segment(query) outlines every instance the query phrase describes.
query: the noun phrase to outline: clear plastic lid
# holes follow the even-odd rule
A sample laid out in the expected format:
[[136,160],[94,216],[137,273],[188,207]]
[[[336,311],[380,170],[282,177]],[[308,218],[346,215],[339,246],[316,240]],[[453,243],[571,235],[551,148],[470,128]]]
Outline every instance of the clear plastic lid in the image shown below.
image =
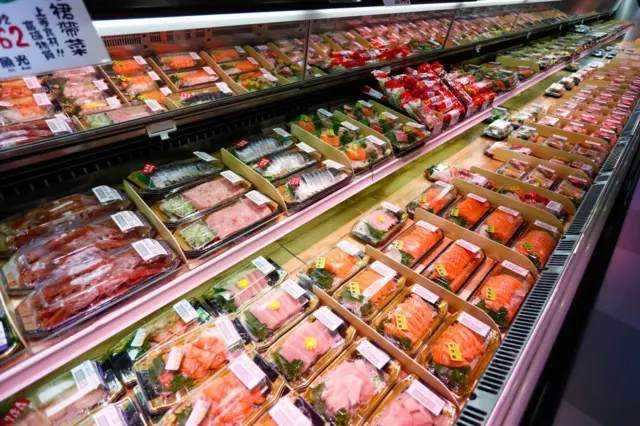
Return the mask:
[[441,181],[450,184],[457,178],[467,181],[471,181],[475,175],[475,174],[466,169],[459,168],[445,163],[441,163],[425,169],[425,177],[432,181]]
[[514,245],[514,249],[525,256],[529,258],[538,269],[542,269],[545,265],[554,250],[557,243],[561,235],[560,231],[555,227],[544,222],[537,220],[518,238]]
[[337,290],[334,296],[339,302],[343,306],[357,316],[367,322],[373,318],[382,308],[394,298],[405,285],[406,279],[398,274],[396,271],[379,261],[375,261],[366,268],[357,274]]
[[318,163],[322,157],[320,153],[310,146],[301,142],[296,146],[285,151],[266,156],[250,164],[250,167],[266,179],[275,183],[279,182],[295,173],[312,166]]
[[41,140],[65,134],[73,133],[73,130],[66,120],[66,116],[62,114],[62,118],[47,118],[5,126],[3,126],[3,131],[0,135],[0,150],[28,144]]
[[558,177],[554,170],[546,166],[542,165],[538,165],[529,172],[522,180],[524,182],[541,188],[550,189],[555,183]]
[[522,179],[532,168],[532,167],[528,162],[516,159],[511,159],[505,163],[496,170],[496,173],[500,174],[507,177],[518,180]]
[[180,90],[206,86],[211,85],[221,79],[210,66],[206,66],[204,67],[180,72],[168,73],[167,76],[172,83]]
[[366,137],[345,145],[340,146],[339,149],[344,152],[351,162],[354,170],[360,170],[365,169],[377,163],[390,155],[392,151],[389,143],[380,139],[372,135]]
[[102,69],[110,76],[133,75],[143,72],[147,72],[153,70],[142,56],[134,56],[134,57],[126,59],[112,61],[109,65],[102,65]]
[[290,329],[317,306],[318,300],[316,296],[308,292],[294,280],[288,279],[281,284],[264,293],[248,305],[238,316],[239,321],[256,344],[259,351],[267,348],[281,336]]
[[153,59],[163,71],[169,71],[190,69],[190,68],[206,66],[206,62],[195,52],[169,53],[153,57]]
[[135,362],[134,367],[138,381],[147,398],[150,411],[154,413],[165,411],[187,396],[190,391],[208,379],[217,371],[223,368],[232,360],[244,353],[245,343],[231,320],[227,317],[221,317],[178,336],[150,350],[140,359]]
[[513,125],[509,121],[500,119],[494,121],[483,131],[483,135],[489,137],[496,139],[503,139],[507,137],[514,129]]
[[146,421],[129,396],[117,402],[112,403],[93,413],[76,426],[146,426]]
[[125,337],[109,350],[109,358],[117,374],[126,385],[131,385],[137,381],[133,367],[135,361],[139,359],[149,351],[157,346],[182,335],[203,323],[211,320],[211,316],[204,309],[199,301],[195,299],[184,299],[147,322]]
[[607,151],[598,144],[588,145],[580,143],[573,145],[571,153],[587,158],[591,160],[599,166],[603,165],[608,155]]
[[248,164],[265,156],[279,152],[288,148],[299,142],[297,139],[287,132],[277,127],[272,134],[265,136],[253,137],[239,141],[230,149],[231,153],[237,157],[246,164]]
[[491,204],[485,198],[472,193],[468,193],[463,197],[450,208],[444,216],[448,220],[467,229],[474,229],[480,222],[491,210]]
[[443,232],[435,226],[423,221],[418,221],[391,242],[383,251],[388,256],[394,260],[401,263],[406,266],[412,267],[428,254],[432,249],[438,245],[443,238]]
[[457,196],[457,189],[452,185],[441,181],[437,181],[431,185],[422,193],[407,205],[406,209],[410,216],[414,215],[417,208],[420,208],[434,214],[438,214],[446,209]]
[[300,281],[308,286],[316,286],[328,293],[333,293],[337,288],[367,265],[369,258],[361,249],[347,241],[343,240],[327,251],[318,256],[298,272],[298,277]]
[[511,240],[518,232],[524,223],[524,219],[518,211],[502,206],[498,206],[494,211],[489,214],[479,227],[476,232],[481,235],[492,240],[504,245],[508,245]]
[[71,323],[95,314],[113,305],[120,299],[152,281],[179,264],[179,260],[167,245],[160,241],[151,239],[145,239],[134,242],[118,251],[97,254],[87,262],[77,265],[82,269],[81,273],[68,275],[62,274],[47,281],[27,296],[16,308],[16,314],[21,325],[26,333],[32,335],[45,335]]
[[212,49],[207,52],[216,63],[220,64],[226,62],[235,61],[246,58],[247,56],[246,50],[240,46],[229,46],[231,47],[216,48]]
[[553,191],[568,198],[569,198],[576,207],[580,205],[586,193],[586,191],[575,185],[571,181],[567,180],[562,180]]
[[544,141],[542,145],[561,150],[565,150],[567,145],[567,138],[563,136],[557,135],[553,135],[544,140]]
[[132,100],[138,95],[159,89],[164,84],[156,72],[149,70],[136,73],[116,76],[112,78],[112,80],[116,86],[128,100]]
[[484,261],[485,257],[484,251],[480,248],[464,240],[460,239],[454,242],[433,261],[423,274],[432,281],[450,291],[456,293],[462,288],[464,284],[480,264]]
[[328,160],[313,168],[296,174],[288,179],[284,184],[278,187],[278,190],[289,207],[300,207],[311,203],[315,200],[322,197],[349,179],[352,175],[351,171],[340,163]]
[[518,129],[511,133],[510,137],[522,139],[527,141],[531,141],[535,142],[538,137],[538,133],[536,129],[532,127],[522,125]]
[[213,284],[202,296],[212,307],[215,311],[221,314],[229,314],[241,310],[257,297],[284,280],[286,273],[279,265],[272,260],[259,256],[236,271],[231,272],[214,279]]
[[285,396],[281,397],[269,410],[262,415],[254,425],[257,426],[286,426],[290,425],[301,426],[323,426],[325,422],[306,401],[295,392],[290,392]]
[[351,229],[351,234],[370,244],[375,247],[380,246],[402,228],[409,215],[399,207],[393,204],[387,202],[383,202],[377,207],[366,213]]
[[29,97],[0,101],[0,126],[3,126],[48,118],[52,118],[60,109],[53,97],[45,93],[36,93]]
[[500,328],[505,328],[509,325],[529,291],[535,281],[528,270],[508,261],[504,261],[495,266],[492,271],[479,288],[471,300],[471,303],[475,305],[487,313],[496,323]]
[[257,71],[252,71],[240,74],[236,74],[231,77],[233,80],[248,91],[251,92],[262,90],[275,87],[279,84],[279,80],[275,76],[265,69],[263,68]]
[[426,141],[431,134],[423,125],[414,122],[410,122],[400,126],[400,128],[388,131],[384,135],[390,141],[394,148],[394,150],[398,150],[402,151],[411,149]]

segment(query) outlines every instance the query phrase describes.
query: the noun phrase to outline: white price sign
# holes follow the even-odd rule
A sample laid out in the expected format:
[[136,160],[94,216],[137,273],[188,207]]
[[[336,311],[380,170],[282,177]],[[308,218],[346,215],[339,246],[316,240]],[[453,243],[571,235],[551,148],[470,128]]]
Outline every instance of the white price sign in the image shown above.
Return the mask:
[[82,0],[53,1],[49,0],[14,0],[10,2],[3,1],[0,16],[0,79],[5,79],[37,74],[63,69],[81,67],[86,65],[105,64],[110,62],[110,58],[104,45],[94,26]]

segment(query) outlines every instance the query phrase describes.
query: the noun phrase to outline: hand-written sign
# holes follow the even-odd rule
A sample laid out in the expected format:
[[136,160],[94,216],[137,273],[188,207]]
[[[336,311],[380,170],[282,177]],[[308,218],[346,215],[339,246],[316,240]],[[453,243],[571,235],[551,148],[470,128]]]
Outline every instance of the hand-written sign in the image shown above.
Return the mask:
[[62,69],[107,63],[110,59],[105,47],[94,27],[82,0],[3,0],[0,9],[0,79],[5,79],[48,72]]

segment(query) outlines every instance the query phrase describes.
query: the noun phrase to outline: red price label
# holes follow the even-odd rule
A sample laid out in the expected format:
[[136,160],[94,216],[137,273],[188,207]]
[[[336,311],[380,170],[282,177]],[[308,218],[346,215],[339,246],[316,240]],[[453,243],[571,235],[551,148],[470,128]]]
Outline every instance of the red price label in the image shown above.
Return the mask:
[[239,148],[243,148],[246,147],[249,143],[249,141],[245,139],[244,139],[240,141],[235,145]]
[[300,178],[299,176],[295,176],[290,179],[289,185],[293,187],[298,187],[300,184]]
[[[4,49],[11,49],[15,47],[21,48],[25,48],[30,46],[30,44],[24,41],[24,37],[22,29],[18,26],[14,25],[9,25],[8,28],[0,27],[0,47]],[[0,25],[8,23],[5,16],[4,19],[0,21]]]
[[145,165],[142,170],[143,174],[148,175],[152,174],[155,170],[157,166],[153,164],[145,164]]
[[270,161],[270,159],[265,157],[266,158],[262,158],[258,163],[258,167],[263,168],[263,169],[267,167],[269,165]]

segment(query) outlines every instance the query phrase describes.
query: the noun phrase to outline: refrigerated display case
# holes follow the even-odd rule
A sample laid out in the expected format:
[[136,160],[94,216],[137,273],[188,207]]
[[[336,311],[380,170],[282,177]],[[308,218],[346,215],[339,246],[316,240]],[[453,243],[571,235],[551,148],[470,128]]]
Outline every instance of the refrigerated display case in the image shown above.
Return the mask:
[[[160,422],[179,423],[200,408],[195,401],[201,393],[214,405],[219,381],[256,403],[252,419],[277,397],[253,386],[275,382],[283,396],[307,363],[320,358],[337,337],[338,323],[355,328],[354,343],[344,343],[307,389],[294,388],[307,401],[296,405],[336,420],[375,418],[391,397],[405,391],[437,418],[443,408],[461,424],[504,424],[527,399],[506,390],[533,379],[522,362],[541,362],[535,346],[552,338],[558,304],[569,299],[592,249],[576,252],[577,246],[594,238],[638,144],[631,132],[637,122],[638,76],[634,44],[617,48],[628,60],[587,67],[588,53],[623,36],[630,24],[609,20],[611,11],[577,15],[563,12],[561,2],[484,1],[451,5],[382,6],[94,22],[114,61],[109,65],[57,72],[21,83],[0,83],[7,100],[0,129],[0,177],[2,253],[0,400],[16,415],[55,419],[58,411],[37,404],[19,410],[27,388],[55,386],[55,380],[86,359],[107,359],[123,341],[130,360],[150,350],[146,326],[153,323],[154,342],[167,350],[144,370],[164,388],[188,390]],[[198,317],[200,331],[214,320],[227,347],[241,339],[255,342],[257,352],[231,361],[222,373],[209,372],[211,339],[174,353],[171,342]],[[558,103],[543,95],[546,88],[571,74],[561,71],[571,61],[583,61]],[[343,407],[339,397],[347,377],[363,379],[362,402]],[[575,120],[554,129],[547,121],[564,102],[574,102]],[[504,120],[499,145],[480,135],[493,114]],[[150,388],[140,387],[131,396],[155,420]],[[416,377],[415,384],[393,392],[398,367]],[[370,401],[365,390],[378,373],[386,383]],[[433,315],[433,330],[415,326],[421,315]],[[586,23],[594,26],[587,35],[566,30]],[[78,405],[78,416],[92,416],[94,407]],[[128,387],[139,381],[131,367],[124,385]],[[164,324],[168,311],[177,313],[182,321]],[[245,369],[264,379],[251,380],[237,371]],[[512,294],[507,301],[495,302],[497,292]],[[178,301],[198,300],[197,309]],[[323,332],[298,338],[314,327]],[[17,107],[33,101],[37,109]],[[522,176],[505,171],[521,167]],[[225,288],[214,284],[225,276]]]

